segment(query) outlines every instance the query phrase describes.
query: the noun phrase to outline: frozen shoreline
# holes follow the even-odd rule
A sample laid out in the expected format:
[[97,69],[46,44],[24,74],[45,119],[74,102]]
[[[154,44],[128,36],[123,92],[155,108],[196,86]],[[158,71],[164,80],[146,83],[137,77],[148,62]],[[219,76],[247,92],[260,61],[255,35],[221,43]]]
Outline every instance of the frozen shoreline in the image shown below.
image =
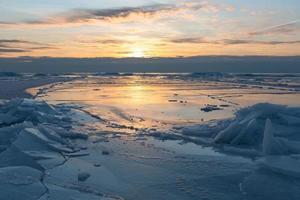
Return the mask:
[[0,79],[0,99],[24,98],[29,98],[33,96],[26,92],[26,89],[32,88],[54,83],[63,81],[72,80],[68,78],[56,77],[42,77],[44,78],[26,79]]

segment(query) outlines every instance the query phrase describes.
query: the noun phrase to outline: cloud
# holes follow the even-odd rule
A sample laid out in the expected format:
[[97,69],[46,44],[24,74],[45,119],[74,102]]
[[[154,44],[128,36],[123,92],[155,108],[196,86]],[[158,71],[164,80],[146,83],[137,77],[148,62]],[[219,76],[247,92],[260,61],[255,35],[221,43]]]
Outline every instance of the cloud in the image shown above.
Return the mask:
[[170,40],[170,42],[175,43],[211,43],[211,42],[203,38],[199,37],[189,37],[185,38],[181,38],[175,39]]
[[254,36],[258,35],[275,34],[288,34],[298,30],[300,30],[300,20],[296,20],[283,24],[277,25],[265,28],[265,29],[257,31],[251,32],[250,31],[249,35]]
[[28,41],[24,40],[10,39],[0,39],[0,53],[16,53],[27,52],[31,52],[37,50],[41,50],[56,49],[57,47],[52,46],[48,44],[45,44],[37,42]]
[[23,49],[9,48],[0,48],[0,53],[17,53],[26,52],[30,52],[30,51]]
[[300,44],[300,40],[288,41],[265,41],[253,40],[235,39],[230,39],[214,40],[210,40],[200,37],[194,37],[190,38],[181,38],[169,40],[169,42],[173,43],[177,43],[198,44],[207,44],[226,45],[233,45],[250,44],[254,44],[271,45],[290,44]]
[[84,23],[89,22],[94,20],[105,21],[116,19],[127,18],[131,15],[135,14],[136,15],[144,16],[145,17],[154,15],[163,12],[168,11],[172,11],[177,8],[170,5],[151,5],[153,6],[135,7],[128,7],[112,9],[75,9],[52,16],[49,17],[44,20],[32,20],[23,22],[26,24],[53,24],[76,23]]
[[42,43],[35,42],[23,40],[11,39],[0,39],[0,45],[15,44],[26,44],[37,45],[41,45]]
[[144,6],[136,7],[125,7],[106,9],[84,9],[80,8],[58,13],[52,16],[49,16],[44,19],[31,20],[27,20],[20,22],[10,22],[0,21],[0,25],[4,26],[25,25],[54,25],[69,24],[80,23],[78,24],[91,23],[97,21],[122,22],[135,21],[139,19],[152,18],[157,17],[170,16],[174,16],[179,17],[178,12],[192,11],[196,11],[201,10],[205,12],[217,12],[222,9],[227,11],[227,8],[212,4],[205,1],[198,1],[194,0],[189,2],[179,2],[175,4],[156,4]]
[[266,41],[250,40],[240,40],[228,39],[224,39],[226,40],[222,40],[223,44],[227,45],[231,45],[248,44],[260,44],[271,45],[288,44],[300,44],[300,40],[288,41]]
[[126,40],[119,39],[97,39],[93,40],[78,40],[79,43],[86,44],[105,44],[114,45],[127,44],[131,44],[135,42]]

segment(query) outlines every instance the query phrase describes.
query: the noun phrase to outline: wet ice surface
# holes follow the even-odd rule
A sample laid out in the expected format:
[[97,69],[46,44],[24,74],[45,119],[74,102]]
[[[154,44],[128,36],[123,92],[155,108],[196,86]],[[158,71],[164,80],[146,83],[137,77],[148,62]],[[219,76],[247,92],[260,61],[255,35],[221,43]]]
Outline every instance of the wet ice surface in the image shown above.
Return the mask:
[[[300,137],[299,78],[295,76],[230,75],[210,74],[174,75],[156,75],[112,76],[81,76],[75,81],[56,84],[31,90],[37,95],[35,100],[16,100],[2,104],[0,108],[0,175],[5,178],[0,180],[0,199],[16,199],[23,194],[25,199],[143,199],[181,200],[220,199],[300,199]],[[254,104],[266,102],[283,105],[263,104]]]
[[[59,104],[62,103],[75,103],[84,106],[84,110],[100,117],[114,127],[124,126],[130,129],[141,128],[155,128],[160,129],[176,125],[197,124],[214,120],[233,117],[234,112],[242,107],[264,102],[279,104],[299,106],[300,84],[299,78],[295,77],[283,77],[281,81],[273,77],[266,76],[265,80],[259,75],[256,82],[250,81],[256,77],[243,82],[245,75],[236,77],[232,75],[227,75],[222,78],[219,74],[213,74],[207,77],[200,74],[191,75],[187,74],[176,75],[148,74],[149,75],[107,76],[88,76],[75,81],[69,82],[42,89],[37,97],[51,103]],[[282,84],[273,85],[275,80]],[[242,83],[238,83],[239,78]],[[102,131],[106,127],[101,127]]]

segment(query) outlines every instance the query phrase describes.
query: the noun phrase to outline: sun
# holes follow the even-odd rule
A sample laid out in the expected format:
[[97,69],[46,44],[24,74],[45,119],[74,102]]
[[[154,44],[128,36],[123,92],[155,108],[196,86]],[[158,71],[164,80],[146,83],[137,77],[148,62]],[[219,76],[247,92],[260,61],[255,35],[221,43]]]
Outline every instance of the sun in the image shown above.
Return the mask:
[[135,50],[134,48],[130,54],[131,58],[132,57],[140,58],[145,57],[145,54],[143,50],[139,48],[135,48]]

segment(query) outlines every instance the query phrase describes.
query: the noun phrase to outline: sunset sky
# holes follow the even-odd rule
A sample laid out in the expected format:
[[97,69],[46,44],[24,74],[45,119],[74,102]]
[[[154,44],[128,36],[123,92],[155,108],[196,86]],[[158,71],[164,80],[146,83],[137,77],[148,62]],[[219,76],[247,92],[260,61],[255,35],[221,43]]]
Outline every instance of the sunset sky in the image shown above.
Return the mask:
[[2,0],[0,4],[0,57],[35,56],[68,57],[166,57],[208,55],[300,55],[300,0],[213,0],[209,1],[195,0],[78,0],[14,0],[6,1]]

